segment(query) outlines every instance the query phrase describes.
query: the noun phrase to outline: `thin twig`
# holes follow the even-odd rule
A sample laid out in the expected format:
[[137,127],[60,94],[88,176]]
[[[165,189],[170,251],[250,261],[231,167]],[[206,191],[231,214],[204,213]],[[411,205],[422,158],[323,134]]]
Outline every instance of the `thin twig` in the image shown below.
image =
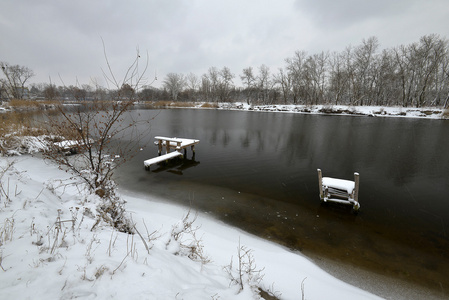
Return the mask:
[[138,230],[134,224],[134,228],[144,244],[145,247],[148,253],[149,255],[150,253],[149,248],[145,240]]

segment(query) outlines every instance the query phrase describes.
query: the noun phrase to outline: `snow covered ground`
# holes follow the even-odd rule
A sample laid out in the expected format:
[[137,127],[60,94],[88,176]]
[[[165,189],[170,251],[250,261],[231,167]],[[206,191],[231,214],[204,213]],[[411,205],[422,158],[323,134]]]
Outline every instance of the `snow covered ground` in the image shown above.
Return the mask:
[[[302,299],[302,281],[305,299],[380,299],[375,296],[332,277],[303,256],[292,252],[278,245],[262,240],[212,219],[205,215],[199,214],[193,225],[193,233],[183,229],[188,212],[185,208],[167,204],[161,199],[154,199],[147,196],[123,194],[123,198],[127,200],[127,208],[142,238],[138,234],[130,235],[118,232],[104,222],[96,225],[96,207],[100,199],[87,193],[81,185],[72,185],[75,181],[69,174],[40,158],[26,155],[13,158],[0,158],[1,191],[0,204],[0,299],[70,299],[79,297],[85,299],[259,299],[254,288],[255,282],[281,299]],[[252,279],[244,272],[244,289],[240,291],[239,285],[233,284],[231,278],[238,279],[237,266],[239,245],[250,252],[244,258],[253,257]],[[190,253],[188,246],[196,245],[201,258]],[[191,211],[188,220],[193,220],[195,213]],[[257,270],[262,270],[263,278],[258,277]],[[232,257],[233,270],[228,269]]]
[[[186,208],[168,204],[162,199],[151,198],[146,195],[132,195],[125,191],[122,196],[127,202],[127,208],[140,234],[128,235],[117,231],[105,223],[95,225],[97,218],[96,208],[101,199],[89,194],[81,185],[74,185],[75,180],[67,173],[40,158],[27,155],[13,158],[0,157],[0,299],[68,299],[81,297],[87,299],[258,299],[257,285],[281,299],[302,299],[303,291],[305,299],[380,299],[375,296],[345,283],[326,273],[300,254],[292,252],[280,246],[260,239],[212,219],[200,213],[193,225],[194,231],[183,230],[183,218],[189,213]],[[221,109],[299,113],[385,116],[441,119],[445,117],[443,111],[438,109],[415,109],[371,107],[268,105],[264,106],[250,106],[243,103],[220,104]],[[234,282],[240,278],[236,272],[239,245],[249,252],[243,259],[250,259],[257,265],[250,274],[244,272],[243,290]],[[10,154],[37,152],[42,146],[35,137],[23,137]],[[194,246],[198,250],[194,256],[188,251]],[[190,221],[196,214],[190,211]],[[232,260],[233,269],[228,268]]]
[[239,110],[250,111],[280,112],[291,113],[320,114],[352,115],[357,116],[386,117],[400,117],[417,118],[440,119],[445,119],[449,118],[449,112],[445,112],[440,108],[431,107],[427,108],[414,108],[371,106],[356,106],[334,105],[254,105],[250,105],[240,102],[233,103],[219,103],[219,109]]

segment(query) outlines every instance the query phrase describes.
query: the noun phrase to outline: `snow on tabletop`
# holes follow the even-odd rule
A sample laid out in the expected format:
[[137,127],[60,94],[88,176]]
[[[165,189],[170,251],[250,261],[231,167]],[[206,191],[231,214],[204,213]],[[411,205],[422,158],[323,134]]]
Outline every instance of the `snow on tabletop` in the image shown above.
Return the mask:
[[[201,141],[196,139],[178,138],[169,138],[158,136],[156,136],[155,139],[157,140],[161,140],[163,141],[163,145],[165,145],[165,141],[169,141],[171,146],[177,146],[177,142],[179,142],[181,143],[180,147],[185,147],[190,146],[196,144],[200,142]],[[156,140],[155,144],[159,143]]]
[[355,182],[353,181],[346,180],[333,178],[327,177],[323,177],[322,180],[322,185],[324,186],[337,188],[342,190],[346,190],[350,195],[352,193],[355,187]]
[[[100,200],[97,196],[88,194],[80,185],[67,185],[73,181],[70,174],[60,170],[56,166],[37,158],[22,155],[5,173],[2,179],[3,188],[9,187],[9,202],[2,194],[0,210],[0,255],[1,259],[0,280],[1,299],[69,299],[81,297],[88,299],[257,299],[248,284],[240,293],[238,286],[230,284],[229,276],[223,268],[230,263],[232,256],[235,264],[239,242],[253,251],[256,264],[265,274],[261,283],[267,290],[270,286],[283,299],[301,299],[301,283],[304,279],[306,299],[381,299],[376,296],[338,280],[319,268],[306,258],[277,245],[260,239],[201,214],[195,222],[200,228],[197,233],[211,262],[203,263],[177,254],[181,245],[172,239],[170,233],[180,227],[180,221],[188,212],[187,208],[164,203],[164,199],[155,199],[145,195],[122,194],[127,203],[127,209],[140,233],[145,237],[154,232],[154,240],[148,241],[149,253],[138,235],[129,235],[118,232],[103,222],[90,231],[96,220],[96,207]],[[0,171],[4,169],[10,158],[0,158]]]

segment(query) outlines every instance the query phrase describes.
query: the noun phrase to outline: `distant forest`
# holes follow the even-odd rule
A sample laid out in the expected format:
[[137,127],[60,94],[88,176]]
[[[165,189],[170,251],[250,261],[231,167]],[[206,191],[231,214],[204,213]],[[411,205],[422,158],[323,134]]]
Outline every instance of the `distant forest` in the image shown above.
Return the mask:
[[[362,41],[360,45],[347,47],[341,52],[322,51],[316,54],[309,54],[304,51],[296,51],[293,56],[285,59],[285,66],[276,70],[272,70],[264,64],[256,68],[250,67],[243,68],[237,76],[227,67],[210,67],[206,73],[201,75],[194,74],[168,73],[163,80],[162,89],[143,85],[138,91],[128,85],[123,85],[120,91],[106,89],[97,85],[57,86],[50,84],[32,84],[29,88],[21,89],[22,95],[8,93],[8,82],[1,78],[1,90],[11,98],[54,99],[76,100],[80,101],[117,99],[113,96],[118,94],[133,97],[140,101],[234,102],[238,101],[256,105],[279,104],[317,105],[344,105],[361,106],[365,105],[415,107],[431,106],[449,108],[449,55],[448,40],[435,34],[422,36],[418,42],[381,50],[376,36]],[[2,68],[5,76],[9,67],[2,62]],[[235,85],[236,78],[241,80],[239,86]]]

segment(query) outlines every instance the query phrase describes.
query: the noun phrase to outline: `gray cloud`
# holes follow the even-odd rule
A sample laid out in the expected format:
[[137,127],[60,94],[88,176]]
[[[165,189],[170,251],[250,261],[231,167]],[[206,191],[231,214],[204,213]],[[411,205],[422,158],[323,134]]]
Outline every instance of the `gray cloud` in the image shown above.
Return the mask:
[[419,1],[420,0],[404,0],[400,1],[382,0],[373,1],[367,0],[316,0],[312,1],[306,0],[296,0],[296,8],[310,14],[312,20],[317,26],[332,29],[349,26],[372,19],[383,19],[391,17],[395,17],[406,13],[410,6]]
[[292,55],[297,50],[305,50],[310,53],[326,50],[341,50],[349,44],[358,44],[364,37],[377,36],[383,48],[416,41],[424,34],[436,33],[449,38],[449,10],[446,0],[375,1],[286,0],[282,1],[238,0],[217,1],[201,0],[182,1],[146,0],[116,1],[112,0],[78,1],[36,0],[2,0],[0,4],[0,60],[30,67],[37,74],[33,82],[58,81],[60,75],[67,84],[74,84],[76,77],[82,83],[88,83],[92,77],[103,81],[101,68],[106,68],[102,40],[104,40],[109,61],[120,78],[136,55],[136,48],[140,49],[143,58],[148,50],[150,61],[149,77],[156,72],[161,80],[169,72],[184,73],[192,72],[200,76],[211,66],[219,68],[226,66],[238,77],[244,67],[252,66],[256,69],[262,64],[268,65],[273,72],[284,65],[284,59]]

